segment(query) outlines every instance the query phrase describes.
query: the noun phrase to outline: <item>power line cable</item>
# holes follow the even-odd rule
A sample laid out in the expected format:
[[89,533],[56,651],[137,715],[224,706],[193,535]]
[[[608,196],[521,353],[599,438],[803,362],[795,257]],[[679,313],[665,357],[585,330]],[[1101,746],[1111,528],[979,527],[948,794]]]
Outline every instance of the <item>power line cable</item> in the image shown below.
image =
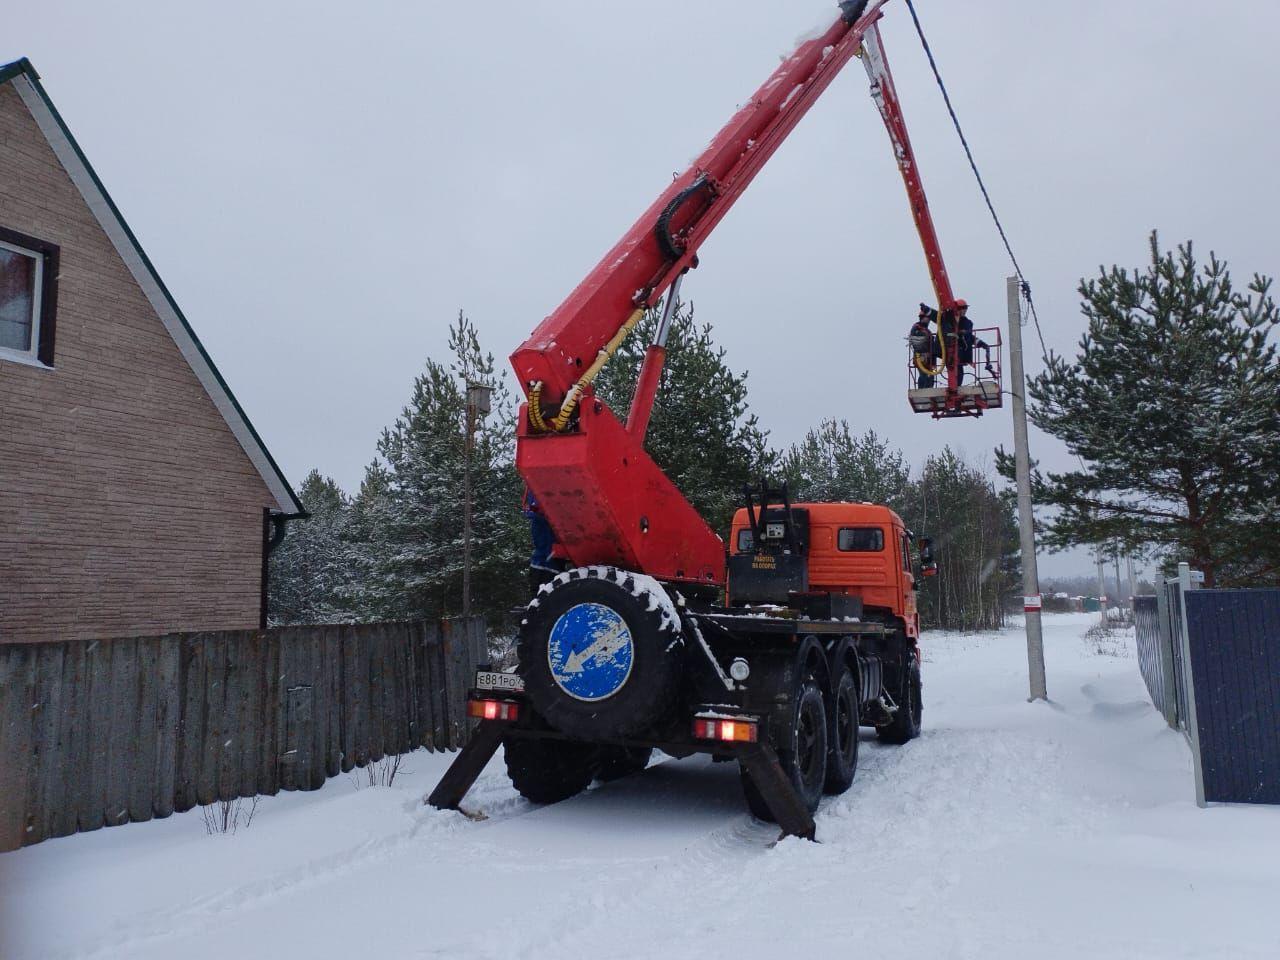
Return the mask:
[[912,0],[906,0],[913,22],[955,128],[983,197],[1020,282],[1022,294],[1030,310],[1040,344],[1045,365],[1049,366],[1049,358],[1035,305],[1032,299],[1030,285],[1023,273],[978,167],[953,105]]

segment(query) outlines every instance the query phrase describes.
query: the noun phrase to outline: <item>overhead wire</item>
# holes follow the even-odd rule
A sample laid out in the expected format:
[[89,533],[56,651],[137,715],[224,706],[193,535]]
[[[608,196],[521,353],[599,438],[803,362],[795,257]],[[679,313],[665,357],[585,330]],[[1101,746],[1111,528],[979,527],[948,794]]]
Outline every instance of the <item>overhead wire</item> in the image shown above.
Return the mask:
[[1049,365],[1049,357],[1034,302],[1031,295],[1031,288],[1020,266],[977,164],[954,107],[917,13],[913,0],[905,0],[938,86],[973,173],[998,232],[1019,280],[1022,295],[1027,304],[1035,326],[1045,364]]

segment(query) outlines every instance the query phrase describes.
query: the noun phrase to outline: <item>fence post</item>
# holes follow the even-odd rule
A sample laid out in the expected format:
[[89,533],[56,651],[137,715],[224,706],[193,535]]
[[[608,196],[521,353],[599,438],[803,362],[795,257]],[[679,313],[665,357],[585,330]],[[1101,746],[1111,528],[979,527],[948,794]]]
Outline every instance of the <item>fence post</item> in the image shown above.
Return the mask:
[[1195,587],[1188,562],[1180,562],[1178,566],[1178,588],[1180,593],[1181,641],[1187,711],[1188,735],[1192,751],[1197,807],[1206,807],[1202,757],[1195,694],[1194,671],[1191,658],[1187,616],[1187,594]]
[[473,617],[470,625],[471,637],[471,650],[472,660],[468,674],[468,684],[472,681],[476,669],[489,663],[488,639],[485,620],[481,617]]

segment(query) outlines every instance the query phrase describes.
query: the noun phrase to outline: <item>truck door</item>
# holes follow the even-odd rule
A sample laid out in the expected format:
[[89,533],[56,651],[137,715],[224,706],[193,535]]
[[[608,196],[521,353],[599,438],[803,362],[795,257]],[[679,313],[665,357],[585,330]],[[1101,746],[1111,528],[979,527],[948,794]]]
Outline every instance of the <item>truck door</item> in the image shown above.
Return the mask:
[[910,549],[910,540],[904,528],[895,527],[898,555],[898,570],[902,604],[902,615],[906,625],[908,636],[918,637],[918,611],[916,599],[916,580],[913,570]]

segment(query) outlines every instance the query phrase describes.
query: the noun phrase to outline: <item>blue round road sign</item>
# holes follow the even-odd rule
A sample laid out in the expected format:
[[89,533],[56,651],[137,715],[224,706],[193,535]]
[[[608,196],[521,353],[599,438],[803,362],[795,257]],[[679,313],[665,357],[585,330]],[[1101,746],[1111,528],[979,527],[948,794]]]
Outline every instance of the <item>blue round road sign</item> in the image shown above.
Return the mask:
[[634,648],[632,636],[625,620],[613,608],[597,603],[582,603],[574,606],[560,616],[553,626],[548,637],[547,656],[552,677],[560,688],[570,696],[582,701],[599,701],[614,695],[627,682],[634,660]]

